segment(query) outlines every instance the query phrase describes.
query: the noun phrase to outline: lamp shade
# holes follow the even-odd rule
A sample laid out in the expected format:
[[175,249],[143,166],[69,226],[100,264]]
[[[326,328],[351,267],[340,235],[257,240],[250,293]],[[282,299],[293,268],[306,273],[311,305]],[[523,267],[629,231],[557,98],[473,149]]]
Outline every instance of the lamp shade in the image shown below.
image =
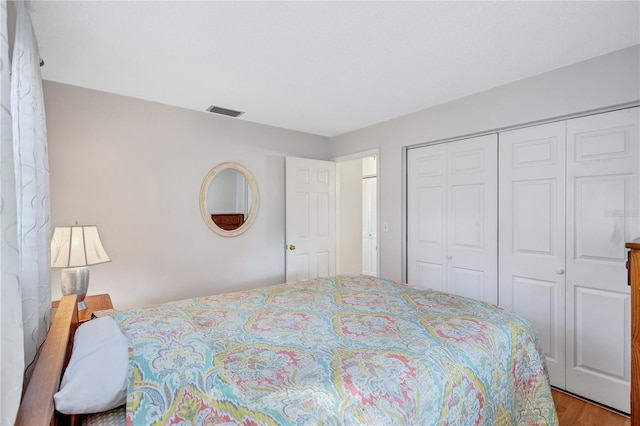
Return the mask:
[[92,265],[111,261],[102,244],[96,226],[70,226],[68,227],[55,227],[53,237],[51,243],[51,267],[58,268],[72,268]]

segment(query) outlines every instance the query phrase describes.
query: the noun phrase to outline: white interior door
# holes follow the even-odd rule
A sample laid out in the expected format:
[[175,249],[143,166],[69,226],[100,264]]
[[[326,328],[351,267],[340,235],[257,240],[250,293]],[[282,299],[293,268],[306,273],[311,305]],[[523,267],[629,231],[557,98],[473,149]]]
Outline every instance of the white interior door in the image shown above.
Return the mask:
[[532,323],[538,335],[546,357],[551,384],[560,388],[565,389],[565,177],[565,122],[559,122],[499,133],[499,214],[500,220],[499,243],[499,304],[519,314]]
[[285,192],[286,210],[286,282],[336,275],[336,268],[336,173],[335,162],[288,157],[285,161],[286,167],[286,188]]
[[363,189],[363,245],[362,243],[363,250],[362,263],[363,269],[362,273],[370,275],[377,276],[377,216],[376,212],[377,206],[376,198],[377,192],[377,177],[370,177],[362,179]]
[[419,287],[441,290],[497,304],[497,135],[493,134],[464,140],[412,149],[407,154],[407,280],[409,284]]
[[628,413],[630,409],[630,289],[627,284],[625,242],[638,236],[640,185],[638,172],[640,161],[638,145],[639,123],[639,107],[571,120],[567,122],[567,345],[566,386],[568,390]]

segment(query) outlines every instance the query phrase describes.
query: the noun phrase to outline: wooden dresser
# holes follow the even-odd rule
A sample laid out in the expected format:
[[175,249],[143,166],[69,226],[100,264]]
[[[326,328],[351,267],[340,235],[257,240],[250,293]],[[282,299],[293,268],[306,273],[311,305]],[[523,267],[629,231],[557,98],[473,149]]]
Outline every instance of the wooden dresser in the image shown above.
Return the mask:
[[632,314],[631,337],[631,422],[632,426],[640,426],[640,238],[627,243],[626,247],[630,249],[627,267],[629,275],[629,283],[631,286],[631,306]]
[[211,218],[215,224],[219,227],[224,230],[234,230],[241,226],[244,222],[244,214],[240,213],[231,213],[229,214],[211,214]]

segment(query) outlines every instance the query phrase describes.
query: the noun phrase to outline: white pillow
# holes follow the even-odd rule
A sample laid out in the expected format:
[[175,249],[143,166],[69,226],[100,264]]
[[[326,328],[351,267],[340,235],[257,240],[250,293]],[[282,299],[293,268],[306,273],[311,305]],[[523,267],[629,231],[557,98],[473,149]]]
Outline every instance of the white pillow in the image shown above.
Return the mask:
[[83,414],[101,412],[117,407],[125,403],[127,386],[128,352],[127,339],[122,333],[113,318],[106,316],[89,321],[81,325],[76,331],[71,359],[62,379],[60,389],[54,396],[55,406],[58,411],[65,414]]

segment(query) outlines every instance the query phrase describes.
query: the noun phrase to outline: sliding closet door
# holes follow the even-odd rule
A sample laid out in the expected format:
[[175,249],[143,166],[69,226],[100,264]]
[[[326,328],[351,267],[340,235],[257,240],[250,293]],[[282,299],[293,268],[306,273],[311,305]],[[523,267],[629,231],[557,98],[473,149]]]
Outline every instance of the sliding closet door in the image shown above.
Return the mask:
[[561,388],[565,386],[565,190],[565,122],[560,122],[499,133],[499,174],[500,178],[499,199],[500,230],[499,235],[499,278],[500,286],[499,295],[500,305],[521,315],[533,324],[546,356],[551,384]]
[[412,285],[446,291],[493,303],[497,303],[497,134],[413,149],[407,152],[407,282]]
[[639,206],[640,188],[638,171],[640,163],[638,144],[639,124],[639,108],[634,108],[570,120],[567,123],[567,369],[567,390],[571,391],[628,413],[630,409],[630,290],[627,284],[625,242],[639,235]]
[[448,292],[495,304],[498,302],[497,276],[497,207],[497,135],[493,134],[465,140],[448,143],[447,194],[448,199],[447,208],[447,230]]
[[445,143],[407,150],[407,282],[417,287],[446,291],[446,228],[447,224],[446,211],[446,170],[447,164]]

